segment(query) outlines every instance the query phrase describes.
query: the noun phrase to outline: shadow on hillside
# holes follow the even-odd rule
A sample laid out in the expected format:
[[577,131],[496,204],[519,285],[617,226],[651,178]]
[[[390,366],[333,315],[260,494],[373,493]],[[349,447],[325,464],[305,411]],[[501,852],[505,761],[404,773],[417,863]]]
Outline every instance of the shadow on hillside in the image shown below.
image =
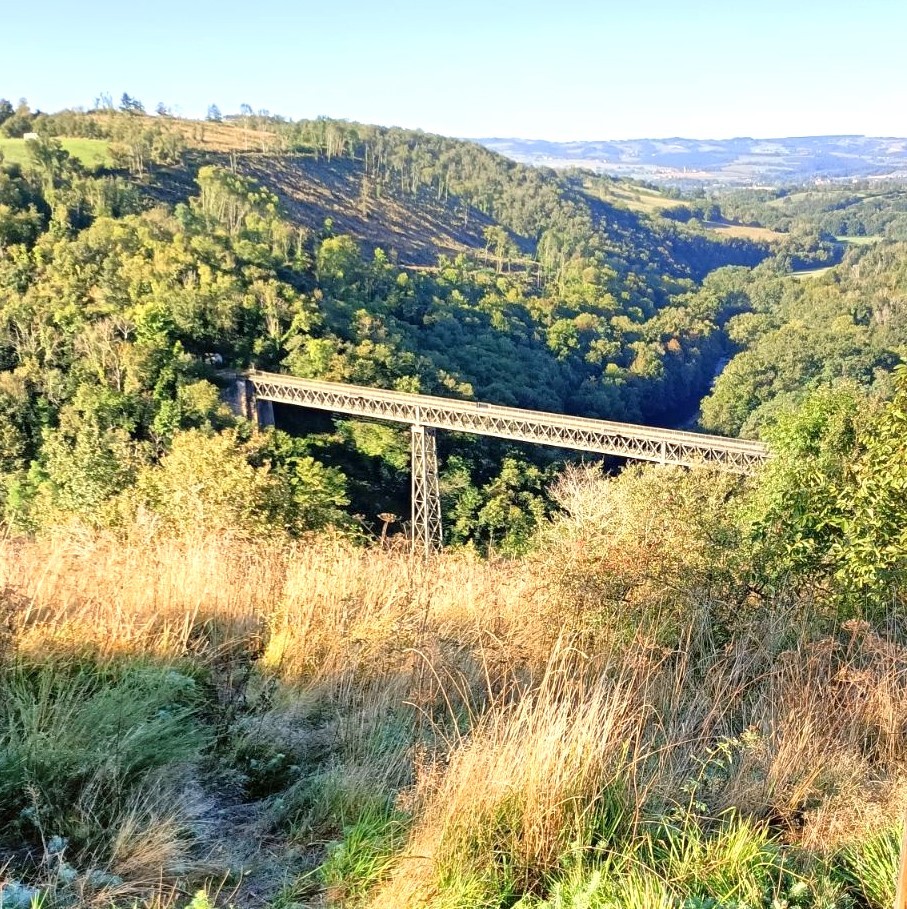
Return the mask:
[[377,196],[374,183],[364,187],[362,162],[336,158],[330,161],[307,155],[245,155],[238,160],[238,168],[275,192],[295,223],[317,231],[323,229],[325,219],[331,218],[335,232],[355,236],[369,252],[379,247],[403,264],[421,266],[435,264],[439,254],[454,255],[467,250],[485,249],[483,230],[494,221],[471,207],[464,214],[457,202],[447,205],[437,200],[429,190],[414,195],[403,194],[398,187],[383,186]]

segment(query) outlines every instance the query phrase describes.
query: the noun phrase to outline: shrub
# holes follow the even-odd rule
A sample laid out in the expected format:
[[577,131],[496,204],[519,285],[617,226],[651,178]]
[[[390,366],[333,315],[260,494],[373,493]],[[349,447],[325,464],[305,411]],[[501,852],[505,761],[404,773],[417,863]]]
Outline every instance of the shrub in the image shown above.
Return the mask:
[[139,665],[101,668],[85,665],[50,662],[44,665],[15,664],[0,675],[0,811],[8,833],[18,830],[33,841],[45,832],[67,836],[75,847],[94,847],[129,799],[131,792],[153,771],[195,757],[207,739],[194,714],[197,697],[193,681],[175,670]]

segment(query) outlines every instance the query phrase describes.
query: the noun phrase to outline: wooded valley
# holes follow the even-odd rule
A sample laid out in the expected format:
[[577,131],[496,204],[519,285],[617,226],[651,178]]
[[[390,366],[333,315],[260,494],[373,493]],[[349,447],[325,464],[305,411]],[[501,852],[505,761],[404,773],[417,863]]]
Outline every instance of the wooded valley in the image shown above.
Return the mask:
[[[900,840],[907,719],[907,241],[902,186],[859,184],[686,192],[582,171],[532,168],[460,139],[326,119],[295,121],[251,111],[187,121],[124,96],[119,107],[45,114],[0,100],[0,906],[7,907],[377,907],[571,909],[770,907],[890,909]],[[439,438],[446,551],[426,563],[408,553],[409,434],[391,425],[277,409],[277,429],[262,431],[224,405],[229,372],[252,369],[578,415],[764,439],[773,457],[755,476],[609,463],[454,433]]]

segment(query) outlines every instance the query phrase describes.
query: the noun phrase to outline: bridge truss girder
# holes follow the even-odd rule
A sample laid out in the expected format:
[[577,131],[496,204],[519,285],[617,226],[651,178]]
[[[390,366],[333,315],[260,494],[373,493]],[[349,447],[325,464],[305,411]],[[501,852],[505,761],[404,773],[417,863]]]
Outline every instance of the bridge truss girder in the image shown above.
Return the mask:
[[441,523],[435,430],[445,429],[659,463],[687,466],[710,464],[730,472],[751,473],[770,456],[765,446],[760,442],[549,413],[330,382],[297,378],[278,374],[252,372],[243,380],[253,414],[256,402],[272,402],[296,405],[361,417],[409,424],[412,428],[412,535],[414,550],[428,553],[441,548]]

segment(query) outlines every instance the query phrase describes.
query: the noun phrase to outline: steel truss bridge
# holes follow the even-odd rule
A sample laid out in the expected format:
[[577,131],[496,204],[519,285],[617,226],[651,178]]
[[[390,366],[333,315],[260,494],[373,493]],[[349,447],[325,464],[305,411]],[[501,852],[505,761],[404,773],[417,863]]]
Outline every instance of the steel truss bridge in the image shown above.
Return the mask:
[[441,548],[442,532],[436,440],[437,429],[476,434],[664,464],[690,466],[707,463],[724,470],[749,474],[770,456],[766,447],[759,442],[537,411],[346,384],[298,378],[273,373],[251,372],[238,379],[238,404],[244,415],[260,424],[273,422],[271,403],[295,405],[353,416],[409,424],[412,437],[412,530],[414,550],[430,553]]

